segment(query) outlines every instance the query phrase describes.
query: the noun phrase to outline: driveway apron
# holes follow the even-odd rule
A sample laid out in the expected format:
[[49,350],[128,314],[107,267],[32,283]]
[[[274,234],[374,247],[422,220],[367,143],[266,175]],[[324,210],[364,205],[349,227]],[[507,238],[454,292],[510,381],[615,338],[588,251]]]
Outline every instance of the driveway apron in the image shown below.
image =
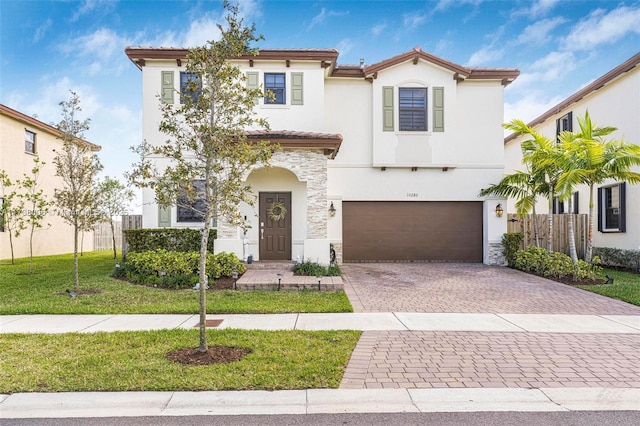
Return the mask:
[[[506,387],[536,388],[547,387],[583,387],[640,388],[640,334],[583,333],[579,334],[526,332],[385,331],[364,331],[346,370],[340,388],[431,388]],[[346,292],[356,312],[484,313],[503,314],[534,314],[547,321],[555,314],[586,315],[622,315],[640,318],[640,307],[510,269],[477,264],[429,263],[343,264]]]

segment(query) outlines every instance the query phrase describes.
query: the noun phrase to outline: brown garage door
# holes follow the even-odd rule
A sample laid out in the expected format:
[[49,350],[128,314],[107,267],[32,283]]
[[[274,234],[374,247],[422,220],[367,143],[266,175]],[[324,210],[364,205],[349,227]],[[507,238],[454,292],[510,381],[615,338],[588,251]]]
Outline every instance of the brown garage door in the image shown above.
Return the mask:
[[343,202],[343,256],[345,262],[370,261],[443,261],[482,262],[482,242],[483,238],[482,221],[482,202]]

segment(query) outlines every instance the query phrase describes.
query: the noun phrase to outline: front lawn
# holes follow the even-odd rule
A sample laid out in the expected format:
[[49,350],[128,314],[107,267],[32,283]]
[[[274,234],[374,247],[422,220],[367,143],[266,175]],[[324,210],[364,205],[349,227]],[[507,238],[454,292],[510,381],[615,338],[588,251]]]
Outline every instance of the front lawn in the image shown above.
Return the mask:
[[198,346],[198,330],[163,330],[159,331],[48,335],[42,334],[0,334],[0,393],[91,391],[177,391],[334,388],[338,387],[351,354],[362,332],[356,331],[259,331],[225,329],[221,330],[209,329],[207,337],[210,346],[224,345],[251,349],[251,353],[237,362],[196,366],[185,365],[168,360],[165,354],[175,349]]
[[636,274],[628,272],[609,269],[604,269],[602,276],[605,277],[605,274],[614,279],[613,284],[595,285],[581,285],[576,287],[612,298],[618,299],[632,304],[640,306],[640,274]]
[[[0,315],[17,314],[150,314],[197,313],[199,309],[198,292],[191,290],[166,290],[132,284],[111,278],[116,263],[110,251],[86,252],[80,259],[80,294],[73,299],[65,290],[73,290],[73,254],[34,258],[34,274],[29,274],[29,258],[17,259],[15,266],[5,260],[0,263]],[[302,312],[351,312],[352,308],[344,292],[286,291],[207,291],[207,313],[279,313]],[[81,291],[98,290],[87,295]]]

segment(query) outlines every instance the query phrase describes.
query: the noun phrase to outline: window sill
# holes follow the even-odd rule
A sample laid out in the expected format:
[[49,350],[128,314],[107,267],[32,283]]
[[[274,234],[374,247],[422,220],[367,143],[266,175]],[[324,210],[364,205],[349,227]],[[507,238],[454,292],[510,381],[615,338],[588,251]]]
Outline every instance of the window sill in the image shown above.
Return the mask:
[[262,109],[290,109],[290,105],[286,104],[261,104],[260,107]]
[[623,233],[626,231],[622,231],[618,229],[604,229],[599,232],[607,234],[608,233]]
[[26,154],[34,156],[38,156],[38,154],[39,153],[35,152],[24,151],[25,153]]
[[426,136],[430,136],[434,133],[430,131],[396,131],[395,134],[399,136],[412,135]]

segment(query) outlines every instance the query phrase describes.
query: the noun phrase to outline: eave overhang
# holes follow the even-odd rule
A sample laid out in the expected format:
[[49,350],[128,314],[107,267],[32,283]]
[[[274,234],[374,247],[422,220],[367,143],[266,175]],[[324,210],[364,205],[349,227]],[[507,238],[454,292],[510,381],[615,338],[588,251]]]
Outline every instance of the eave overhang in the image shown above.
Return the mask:
[[246,134],[247,139],[254,142],[265,141],[270,143],[277,144],[284,149],[316,149],[321,150],[331,159],[335,158],[341,145],[343,138],[341,134],[337,134],[310,132],[283,130],[271,130],[269,131],[248,131]]

